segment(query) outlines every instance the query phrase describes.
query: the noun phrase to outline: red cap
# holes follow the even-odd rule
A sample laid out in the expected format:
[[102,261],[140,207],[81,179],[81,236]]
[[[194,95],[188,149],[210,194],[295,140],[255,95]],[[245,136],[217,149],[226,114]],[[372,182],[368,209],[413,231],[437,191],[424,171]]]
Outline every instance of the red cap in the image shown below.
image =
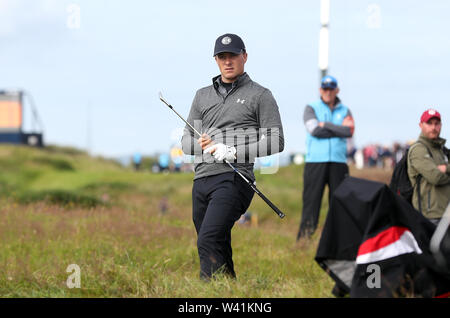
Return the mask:
[[441,120],[441,116],[439,112],[437,110],[431,109],[427,109],[422,115],[420,121],[421,123],[426,122],[433,118],[437,118],[440,120]]

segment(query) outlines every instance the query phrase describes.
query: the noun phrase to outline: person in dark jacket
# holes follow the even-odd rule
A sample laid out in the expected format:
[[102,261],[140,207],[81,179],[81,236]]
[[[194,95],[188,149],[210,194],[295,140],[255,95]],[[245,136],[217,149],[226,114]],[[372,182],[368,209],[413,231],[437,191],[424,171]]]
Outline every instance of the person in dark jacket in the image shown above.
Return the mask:
[[303,206],[300,227],[297,236],[297,240],[306,237],[310,237],[315,231],[317,227],[324,188],[328,183],[330,199],[333,192],[348,173],[347,158],[347,138],[352,137],[354,129],[354,120],[348,107],[344,105],[338,97],[339,89],[337,81],[334,77],[326,75],[321,81],[320,94],[321,98],[305,107],[303,118],[307,133],[307,150],[305,159],[303,193]]
[[193,220],[197,234],[197,245],[200,262],[200,277],[208,281],[215,273],[225,273],[232,277],[236,276],[232,259],[231,230],[235,222],[245,213],[251,202],[254,192],[232,169],[224,160],[228,161],[252,182],[255,180],[253,169],[255,158],[281,152],[284,147],[283,129],[277,104],[270,90],[251,80],[244,67],[248,57],[244,43],[238,35],[228,33],[217,38],[214,49],[214,57],[221,74],[213,78],[211,85],[198,90],[193,101],[187,121],[198,131],[202,133],[201,137],[194,135],[194,131],[186,124],[182,140],[182,148],[185,154],[195,155],[195,174],[192,192]]

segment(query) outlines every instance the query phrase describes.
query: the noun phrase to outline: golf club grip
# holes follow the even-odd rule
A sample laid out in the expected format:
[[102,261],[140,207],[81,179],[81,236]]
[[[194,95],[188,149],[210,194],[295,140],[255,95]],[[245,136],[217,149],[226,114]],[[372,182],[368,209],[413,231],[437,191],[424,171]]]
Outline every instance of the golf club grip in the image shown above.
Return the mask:
[[257,194],[269,205],[280,218],[284,218],[285,216],[285,214],[274,205],[269,199],[254,186],[254,189]]

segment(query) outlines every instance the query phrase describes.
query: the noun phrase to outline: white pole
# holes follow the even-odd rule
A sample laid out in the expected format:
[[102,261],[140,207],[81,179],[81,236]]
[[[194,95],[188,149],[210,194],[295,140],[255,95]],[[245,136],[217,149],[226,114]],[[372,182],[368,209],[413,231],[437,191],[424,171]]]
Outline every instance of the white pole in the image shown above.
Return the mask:
[[319,59],[320,79],[327,74],[328,67],[329,51],[329,30],[328,30],[330,14],[330,0],[321,0],[320,13],[320,17],[321,27],[319,35]]
[[87,105],[87,113],[86,132],[86,148],[88,154],[92,154],[92,126],[91,128],[92,120],[91,116],[92,106],[90,100]]

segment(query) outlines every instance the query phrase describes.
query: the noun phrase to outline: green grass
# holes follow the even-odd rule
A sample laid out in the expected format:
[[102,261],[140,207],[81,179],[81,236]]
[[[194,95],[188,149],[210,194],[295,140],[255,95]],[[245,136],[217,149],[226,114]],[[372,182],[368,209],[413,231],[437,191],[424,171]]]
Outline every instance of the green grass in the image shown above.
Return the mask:
[[[315,263],[314,258],[328,204],[326,194],[323,201],[319,228],[311,240],[297,243],[295,239],[300,220],[303,166],[282,167],[275,175],[257,175],[258,186],[287,216],[282,220],[256,195],[249,210],[258,217],[258,224],[254,226],[236,224],[232,234],[233,256],[238,279],[234,280],[221,276],[207,284],[198,279],[199,263],[196,246],[196,236],[191,217],[191,200],[192,174],[154,174],[126,169],[109,160],[89,157],[86,153],[70,148],[51,147],[43,150],[1,145],[0,153],[0,297],[290,297],[332,297],[333,280]],[[81,288],[69,289],[65,282],[70,275],[65,269],[71,264],[78,264],[81,270]],[[159,207],[164,197],[169,210],[163,215]]]

